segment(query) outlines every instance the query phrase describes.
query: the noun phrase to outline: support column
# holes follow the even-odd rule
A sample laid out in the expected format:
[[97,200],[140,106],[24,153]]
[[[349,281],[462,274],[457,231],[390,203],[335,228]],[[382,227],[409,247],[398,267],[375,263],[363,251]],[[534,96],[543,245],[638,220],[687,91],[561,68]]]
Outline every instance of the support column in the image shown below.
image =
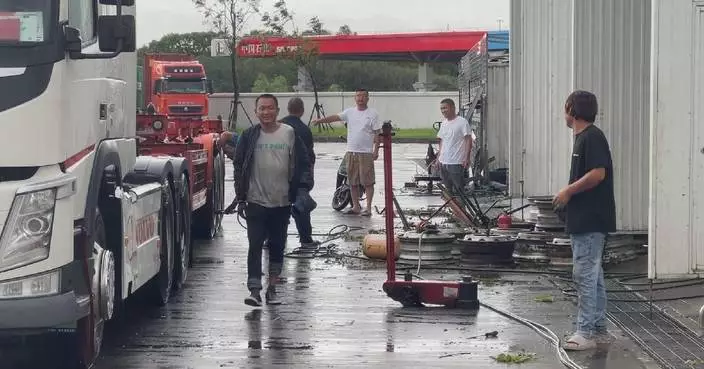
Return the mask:
[[418,81],[412,85],[417,92],[426,92],[434,90],[438,86],[431,82],[433,78],[433,73],[432,69],[430,65],[426,63],[420,63],[418,71]]
[[308,92],[313,91],[313,85],[312,78],[310,74],[306,68],[302,67],[298,67],[298,84],[292,87],[297,92]]

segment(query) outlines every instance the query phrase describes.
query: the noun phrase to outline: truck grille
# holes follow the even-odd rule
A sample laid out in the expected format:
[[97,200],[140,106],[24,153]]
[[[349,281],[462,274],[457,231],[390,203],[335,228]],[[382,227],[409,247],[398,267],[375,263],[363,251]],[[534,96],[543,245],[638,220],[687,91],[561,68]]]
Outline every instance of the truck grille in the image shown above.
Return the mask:
[[0,170],[0,182],[19,181],[26,180],[30,178],[35,175],[39,168],[37,167],[2,167]]
[[202,114],[203,110],[203,106],[169,106],[169,110],[170,114]]

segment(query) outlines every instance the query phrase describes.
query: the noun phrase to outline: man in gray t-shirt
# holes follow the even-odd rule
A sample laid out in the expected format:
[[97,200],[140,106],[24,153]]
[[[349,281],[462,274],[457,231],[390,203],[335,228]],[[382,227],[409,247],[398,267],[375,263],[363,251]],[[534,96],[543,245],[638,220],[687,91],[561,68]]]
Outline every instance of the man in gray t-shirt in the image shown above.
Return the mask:
[[235,203],[245,213],[249,245],[247,286],[251,295],[245,299],[245,304],[252,306],[261,306],[262,274],[262,248],[264,241],[268,240],[269,255],[268,276],[268,285],[265,296],[267,304],[280,304],[276,288],[283,266],[285,248],[292,203],[306,211],[313,202],[308,193],[313,186],[306,150],[296,135],[292,127],[277,121],[279,110],[277,99],[273,95],[263,94],[256,100],[256,114],[260,121],[259,125],[247,129],[242,135],[234,156],[236,200],[225,212],[229,212]]

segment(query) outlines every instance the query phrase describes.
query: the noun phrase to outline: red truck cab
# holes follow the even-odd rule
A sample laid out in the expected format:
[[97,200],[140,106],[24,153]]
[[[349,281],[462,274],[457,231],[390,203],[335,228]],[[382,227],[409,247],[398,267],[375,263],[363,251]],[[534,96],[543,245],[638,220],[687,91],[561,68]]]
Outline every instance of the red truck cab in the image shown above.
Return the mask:
[[212,92],[212,86],[206,75],[203,65],[193,57],[181,54],[146,54],[144,62],[144,108],[153,109],[155,114],[170,116],[185,116],[208,117],[208,97]]

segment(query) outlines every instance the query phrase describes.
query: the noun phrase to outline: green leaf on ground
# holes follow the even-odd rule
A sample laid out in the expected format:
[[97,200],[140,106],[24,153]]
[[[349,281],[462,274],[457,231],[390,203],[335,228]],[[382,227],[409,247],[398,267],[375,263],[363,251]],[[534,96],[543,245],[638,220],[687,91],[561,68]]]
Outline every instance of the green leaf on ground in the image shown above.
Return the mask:
[[524,363],[531,360],[535,359],[535,354],[531,353],[503,353],[491,358],[500,363],[517,364]]
[[541,295],[535,297],[535,301],[538,302],[550,303],[554,302],[554,299],[552,295]]

